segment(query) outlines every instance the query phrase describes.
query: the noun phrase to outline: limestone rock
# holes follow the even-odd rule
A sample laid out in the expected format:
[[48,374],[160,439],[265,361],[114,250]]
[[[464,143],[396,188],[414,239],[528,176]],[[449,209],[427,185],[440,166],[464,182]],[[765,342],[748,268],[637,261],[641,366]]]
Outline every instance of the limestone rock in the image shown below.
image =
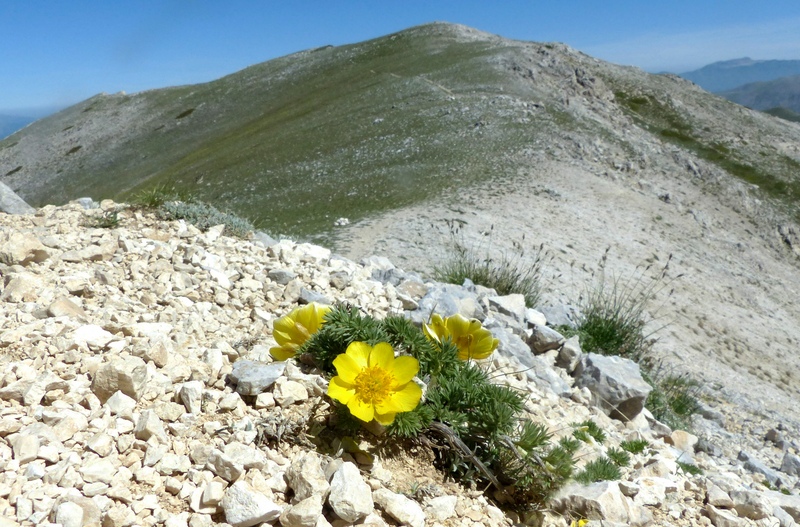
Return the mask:
[[327,497],[330,487],[322,469],[320,459],[318,455],[312,452],[309,452],[295,459],[286,472],[286,480],[289,486],[294,492],[294,502],[301,501],[313,495],[319,495],[324,498]]
[[579,365],[575,372],[576,386],[588,388],[593,395],[593,404],[599,407],[611,417],[628,421],[632,420],[642,411],[646,399],[652,388],[642,379],[638,365],[631,360],[615,356],[605,356],[592,353],[583,356]]
[[234,363],[233,368],[230,374],[231,379],[237,386],[237,392],[242,395],[251,396],[255,396],[269,389],[278,378],[282,376],[286,366],[284,362],[277,362],[268,364],[249,360],[239,360]]
[[390,516],[402,524],[409,525],[413,527],[423,527],[425,523],[425,516],[421,507],[417,502],[410,499],[403,495],[394,493],[385,488],[381,488],[374,491],[372,495],[374,502]]
[[552,502],[553,508],[559,512],[575,514],[580,517],[592,520],[600,520],[623,523],[634,525],[648,525],[652,519],[644,508],[633,504],[623,495],[617,482],[604,481],[587,485],[571,484],[559,491]]
[[350,462],[344,462],[335,472],[330,482],[330,493],[328,499],[328,503],[335,513],[342,519],[348,522],[355,523],[373,511],[374,505],[369,485],[364,481],[356,465]]
[[533,351],[538,354],[544,353],[548,351],[560,348],[565,341],[565,337],[550,327],[544,326],[535,326],[529,339],[528,343]]
[[9,187],[4,183],[0,182],[0,212],[4,212],[8,214],[31,214],[35,212],[35,209],[29,205],[21,198]]
[[147,386],[147,381],[149,377],[147,366],[141,358],[129,356],[125,358],[117,357],[99,368],[92,382],[91,389],[101,402],[106,402],[115,392],[119,391],[137,401],[141,398]]
[[0,231],[0,263],[8,265],[20,265],[25,266],[34,262],[39,263],[47,260],[50,256],[50,252],[39,240],[33,233],[27,232],[20,232],[15,230],[3,231]]
[[283,527],[314,527],[321,516],[323,506],[321,496],[314,495],[286,508],[280,516],[280,522]]
[[242,481],[237,481],[226,490],[221,506],[224,512],[226,521],[234,527],[250,527],[259,523],[270,522],[276,519],[281,515],[282,509],[266,496],[253,488],[249,483]]

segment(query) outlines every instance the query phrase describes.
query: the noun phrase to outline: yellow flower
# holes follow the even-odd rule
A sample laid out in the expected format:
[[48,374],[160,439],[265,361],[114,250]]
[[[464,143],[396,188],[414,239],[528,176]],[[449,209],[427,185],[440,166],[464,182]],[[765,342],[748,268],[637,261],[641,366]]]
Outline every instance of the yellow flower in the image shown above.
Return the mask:
[[323,318],[332,308],[314,303],[311,303],[305,306],[297,308],[275,322],[273,326],[273,335],[279,346],[270,348],[270,354],[277,360],[285,360],[294,356],[298,348],[313,334],[317,331],[324,322]]
[[392,424],[396,413],[411,411],[418,406],[422,393],[421,388],[411,380],[419,372],[419,362],[415,358],[408,356],[394,357],[394,352],[390,344],[382,342],[372,347],[363,342],[352,342],[344,353],[337,356],[333,363],[338,375],[331,379],[328,389],[328,396],[342,403],[346,404],[352,415],[365,422],[375,420],[384,425]]
[[570,527],[584,527],[588,522],[589,524],[589,520],[585,519],[581,519],[579,520],[573,520],[570,525]]
[[482,327],[480,322],[476,319],[467,319],[459,314],[443,319],[439,314],[433,314],[429,324],[423,324],[423,330],[426,336],[431,340],[441,343],[448,338],[456,345],[459,351],[458,356],[460,360],[479,359],[486,359],[497,347],[500,340],[493,338],[490,331]]

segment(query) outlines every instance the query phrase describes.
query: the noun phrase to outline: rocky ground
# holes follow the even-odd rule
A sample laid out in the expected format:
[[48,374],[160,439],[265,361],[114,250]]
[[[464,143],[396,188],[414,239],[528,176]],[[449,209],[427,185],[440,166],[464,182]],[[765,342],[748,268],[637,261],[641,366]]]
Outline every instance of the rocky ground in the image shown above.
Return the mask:
[[[565,488],[544,515],[544,524],[562,526],[585,516],[605,525],[794,525],[800,516],[798,443],[793,429],[776,425],[755,434],[758,423],[722,396],[709,402],[696,423],[696,435],[667,429],[643,413],[628,422],[612,420],[594,403],[594,389],[570,374],[580,350],[543,330],[543,314],[522,308],[517,297],[495,297],[492,292],[431,283],[395,268],[382,257],[359,264],[312,245],[283,241],[274,245],[228,238],[217,227],[205,233],[181,222],[163,222],[146,212],[120,207],[117,225],[98,229],[96,220],[118,205],[104,201],[102,210],[73,205],[43,208],[30,215],[0,215],[0,343],[3,369],[0,391],[0,525],[204,526],[222,524],[243,527],[263,523],[282,526],[367,525],[505,526],[523,521],[481,491],[451,482],[432,467],[430,452],[424,444],[400,446],[365,432],[354,445],[332,435],[325,427],[330,408],[323,376],[269,359],[272,322],[304,301],[348,301],[377,317],[403,312],[418,320],[433,308],[480,317],[502,343],[487,366],[498,372],[497,378],[527,393],[526,410],[534,420],[545,422],[555,435],[569,433],[572,423],[592,418],[609,436],[604,444],[587,443],[579,453],[581,466],[628,438],[646,438],[650,447],[634,457],[620,481]],[[690,476],[676,462],[694,463],[704,474]]]

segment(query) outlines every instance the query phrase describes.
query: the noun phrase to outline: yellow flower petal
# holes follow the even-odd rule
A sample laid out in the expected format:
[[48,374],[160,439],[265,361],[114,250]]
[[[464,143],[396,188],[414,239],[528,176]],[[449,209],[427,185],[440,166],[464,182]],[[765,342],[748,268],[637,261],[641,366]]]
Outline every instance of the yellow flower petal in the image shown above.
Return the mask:
[[329,383],[328,394],[333,398],[347,405],[352,415],[363,421],[369,422],[374,418],[384,425],[394,421],[395,413],[413,410],[419,404],[421,397],[421,390],[417,385],[410,381],[419,370],[419,362],[415,358],[408,356],[396,358],[390,343],[382,342],[373,347],[363,342],[353,342],[348,347],[346,353],[338,355],[333,362],[338,374]]
[[386,400],[381,404],[376,404],[376,410],[381,413],[396,412],[405,412],[410,411],[418,406],[421,398],[422,392],[421,388],[414,382],[409,382],[399,390],[392,392]]
[[336,357],[332,363],[341,379],[346,382],[352,384],[354,383],[356,378],[363,369],[350,354],[341,354]]
[[452,335],[454,340],[461,336],[469,333],[470,321],[461,315],[460,314],[456,314],[447,318],[446,323],[447,328]]
[[372,350],[371,346],[364,342],[353,342],[348,347],[345,353],[355,361],[359,365],[359,370],[368,367],[369,363],[369,357]]
[[370,422],[374,416],[374,408],[373,404],[367,403],[361,400],[357,394],[347,403],[347,406],[353,416],[365,422]]
[[279,347],[272,347],[269,351],[271,355],[275,360],[282,361],[292,358],[296,354],[296,350],[289,347],[277,346]]
[[344,404],[348,404],[355,395],[355,389],[352,384],[346,383],[337,375],[330,380],[328,388],[328,396]]
[[387,371],[391,371],[394,360],[395,362],[394,352],[390,344],[382,342],[373,347],[368,360],[369,366],[377,366]]
[[415,358],[408,356],[400,356],[394,360],[393,371],[394,378],[398,387],[409,382],[416,376],[419,371],[419,362]]
[[376,421],[377,421],[382,425],[386,426],[390,424],[394,421],[397,412],[381,413],[377,412],[377,408],[374,417]]

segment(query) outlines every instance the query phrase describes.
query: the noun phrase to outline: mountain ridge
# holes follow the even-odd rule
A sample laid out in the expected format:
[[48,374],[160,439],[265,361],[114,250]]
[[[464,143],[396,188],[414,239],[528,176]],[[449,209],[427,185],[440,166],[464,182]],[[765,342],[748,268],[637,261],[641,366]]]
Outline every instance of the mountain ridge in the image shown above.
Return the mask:
[[[98,95],[53,115],[0,142],[0,179],[33,205],[95,193],[94,197],[131,198],[137,191],[165,184],[248,217],[264,229],[304,236],[330,236],[337,217],[365,218],[387,207],[399,207],[484,181],[513,179],[529,163],[527,151],[545,155],[551,142],[568,147],[572,156],[587,157],[580,151],[598,140],[605,141],[605,157],[596,170],[615,170],[653,147],[669,164],[673,145],[778,196],[800,194],[791,176],[797,162],[793,150],[773,145],[752,146],[760,136],[788,133],[777,121],[740,112],[671,75],[651,76],[636,68],[610,65],[562,45],[512,41],[458,25],[435,22],[362,43],[303,51],[253,66],[212,82],[125,95]],[[747,145],[734,145],[737,132],[758,128]],[[319,203],[319,194],[330,196],[328,202]],[[732,114],[736,125],[726,124]]]
[[692,71],[681,73],[680,76],[694,82],[710,92],[716,93],[737,88],[746,84],[769,81],[788,76],[800,75],[800,60],[754,60],[748,57],[716,62]]

